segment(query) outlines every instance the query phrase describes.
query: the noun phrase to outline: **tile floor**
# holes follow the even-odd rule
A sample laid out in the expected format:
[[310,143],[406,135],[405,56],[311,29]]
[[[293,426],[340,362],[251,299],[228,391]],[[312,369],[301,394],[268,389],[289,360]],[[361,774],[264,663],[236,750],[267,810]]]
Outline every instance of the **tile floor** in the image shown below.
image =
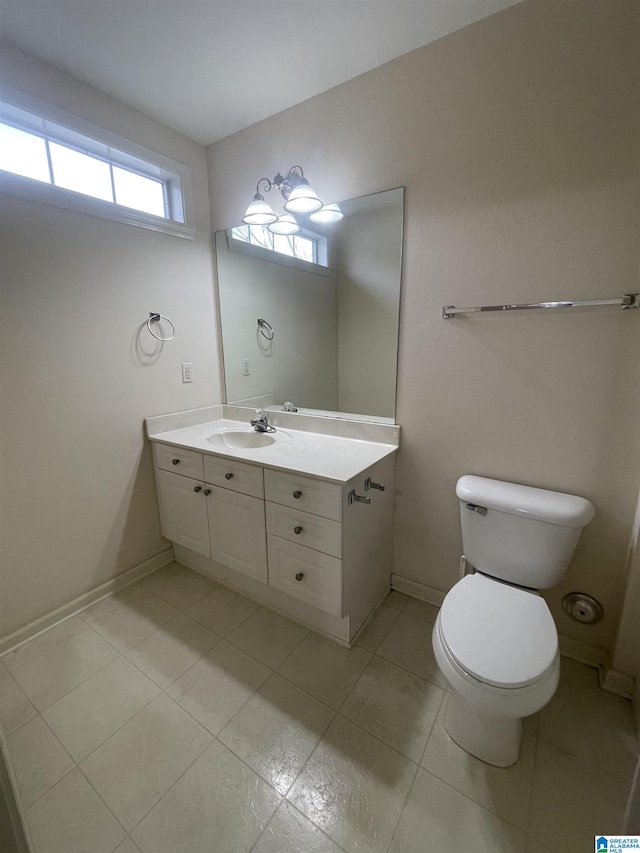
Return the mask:
[[540,714],[528,719],[519,762],[509,770],[492,769],[461,751],[449,738],[443,724],[447,693],[432,656],[430,632],[437,609],[392,592],[351,652],[174,563],[37,637],[0,660],[0,716],[37,853],[341,853],[422,853],[427,849],[445,853],[551,853],[586,853],[593,849],[593,835],[618,833],[637,751],[629,704],[599,690],[596,671],[565,660],[558,694]]

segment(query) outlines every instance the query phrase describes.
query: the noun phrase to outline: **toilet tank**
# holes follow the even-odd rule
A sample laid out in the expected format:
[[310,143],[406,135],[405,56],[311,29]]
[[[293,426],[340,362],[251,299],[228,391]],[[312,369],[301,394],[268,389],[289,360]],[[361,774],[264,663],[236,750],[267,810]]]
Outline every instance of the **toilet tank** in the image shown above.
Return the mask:
[[538,589],[550,588],[558,584],[564,576],[583,529],[593,518],[595,510],[589,501],[581,497],[466,474],[457,481],[456,493],[459,498],[464,554],[471,566],[486,574],[522,586]]

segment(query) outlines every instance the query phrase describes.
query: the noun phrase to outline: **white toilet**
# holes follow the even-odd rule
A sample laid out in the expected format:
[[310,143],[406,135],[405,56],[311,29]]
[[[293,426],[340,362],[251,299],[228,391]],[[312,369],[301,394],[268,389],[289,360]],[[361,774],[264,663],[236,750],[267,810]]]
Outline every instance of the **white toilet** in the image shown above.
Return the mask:
[[456,490],[460,503],[464,555],[476,572],[463,577],[446,596],[433,629],[433,645],[437,663],[452,692],[444,719],[448,733],[460,747],[489,764],[506,768],[518,759],[522,734],[522,718],[540,710],[552,697],[559,681],[559,655],[557,630],[545,600],[535,590],[556,586],[564,575],[584,527],[596,514],[590,501],[580,497],[469,475],[459,479]]

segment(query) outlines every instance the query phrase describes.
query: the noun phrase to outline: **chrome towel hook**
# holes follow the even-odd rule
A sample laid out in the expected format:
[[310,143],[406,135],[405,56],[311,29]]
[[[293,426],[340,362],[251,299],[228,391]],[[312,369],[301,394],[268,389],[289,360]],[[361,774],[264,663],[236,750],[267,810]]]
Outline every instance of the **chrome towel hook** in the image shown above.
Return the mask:
[[263,337],[270,341],[274,339],[274,331],[272,327],[266,320],[260,318],[257,320],[258,328]]
[[[164,342],[172,340],[175,336],[175,327],[171,320],[164,316],[158,313],[152,312],[149,315],[146,325],[151,335],[158,340]],[[161,320],[165,320],[171,327],[172,331],[170,337],[162,337],[154,332],[151,326],[152,323],[158,322]]]

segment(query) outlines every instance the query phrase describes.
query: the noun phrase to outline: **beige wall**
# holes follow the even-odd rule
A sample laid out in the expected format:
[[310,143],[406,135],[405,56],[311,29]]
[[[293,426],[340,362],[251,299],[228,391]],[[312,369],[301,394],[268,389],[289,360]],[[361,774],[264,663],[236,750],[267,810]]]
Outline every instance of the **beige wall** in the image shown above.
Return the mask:
[[[2,554],[0,637],[9,633],[164,550],[169,544],[160,534],[150,453],[142,434],[144,417],[221,401],[213,312],[212,270],[205,149],[95,90],[13,52],[2,51],[0,80],[189,166],[193,176],[196,238],[190,241],[5,195],[0,196],[1,268],[0,312],[0,434]],[[174,320],[177,336],[153,359],[138,350],[153,352],[153,342],[146,329],[137,334],[150,311],[159,311]],[[181,361],[194,362],[194,384],[181,384]]]
[[[612,668],[617,671],[631,676],[637,679],[640,691],[640,495],[639,495],[632,538],[629,551],[628,560],[629,572],[626,593],[612,661]],[[636,700],[636,709],[640,722],[640,693]]]
[[[548,597],[562,633],[591,644],[612,645],[625,586],[625,561],[638,491],[640,426],[640,393],[634,372],[640,358],[640,313],[605,309],[568,313],[491,315],[442,321],[441,306],[597,297],[637,290],[640,219],[638,185],[638,79],[640,6],[635,2],[540,0],[521,4],[401,58],[222,141],[208,149],[214,231],[239,221],[257,177],[300,162],[322,197],[339,200],[401,185],[407,186],[397,421],[404,427],[398,465],[395,566],[399,574],[445,591],[456,581],[461,544],[454,486],[461,473],[475,473],[581,494],[593,500],[598,514],[584,535],[565,582]],[[607,618],[592,629],[569,621],[559,608],[562,595],[573,588],[600,598]]]

